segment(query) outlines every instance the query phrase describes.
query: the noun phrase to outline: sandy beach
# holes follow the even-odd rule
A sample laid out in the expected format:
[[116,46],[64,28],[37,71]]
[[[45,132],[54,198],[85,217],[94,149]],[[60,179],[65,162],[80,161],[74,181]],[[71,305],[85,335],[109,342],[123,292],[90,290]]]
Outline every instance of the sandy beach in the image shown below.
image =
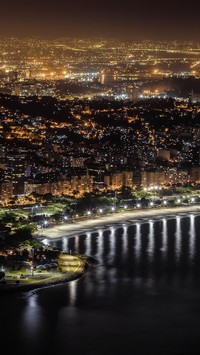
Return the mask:
[[149,219],[161,216],[170,215],[187,214],[195,212],[200,213],[200,205],[193,205],[191,206],[183,206],[168,208],[161,208],[147,209],[126,211],[122,213],[118,212],[93,218],[89,217],[81,220],[54,226],[44,229],[40,232],[36,231],[38,232],[34,236],[41,240],[46,239],[55,239],[64,237],[68,237],[88,231],[92,231],[99,227],[106,227],[110,225],[119,224],[129,221],[133,222],[139,219]]

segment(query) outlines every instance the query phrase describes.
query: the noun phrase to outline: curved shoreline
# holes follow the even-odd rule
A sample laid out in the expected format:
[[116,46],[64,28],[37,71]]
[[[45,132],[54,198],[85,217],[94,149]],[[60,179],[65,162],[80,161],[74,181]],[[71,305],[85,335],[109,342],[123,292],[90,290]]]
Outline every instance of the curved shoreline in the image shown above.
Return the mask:
[[183,206],[175,207],[167,208],[169,207],[161,208],[148,209],[138,210],[126,211],[122,213],[117,212],[99,217],[94,217],[94,219],[91,218],[80,221],[76,221],[69,224],[59,225],[47,228],[43,230],[43,234],[37,234],[33,235],[40,240],[51,239],[58,239],[64,237],[71,237],[77,234],[81,234],[89,231],[93,231],[97,228],[103,227],[107,227],[109,225],[114,225],[127,222],[130,220],[134,223],[134,220],[141,219],[156,217],[156,216],[177,215],[181,213],[187,214],[196,212],[200,214],[200,205],[192,205],[190,206]]
[[[20,283],[0,284],[0,292],[2,295],[13,292],[31,292],[31,290],[34,294],[38,289],[54,286],[61,284],[65,284],[71,281],[74,281],[82,277],[86,272],[90,265],[94,264],[94,260],[87,256],[83,255],[80,255],[75,257],[79,259],[79,265],[76,271],[66,272],[63,273],[58,276],[52,276],[47,278],[43,280],[33,280],[33,279],[28,283]],[[69,259],[70,255],[68,255]]]
[[[89,231],[94,231],[99,228],[106,228],[111,225],[119,225],[123,223],[129,222],[133,223],[139,221],[148,220],[156,217],[161,218],[164,216],[175,216],[181,214],[188,215],[186,214],[196,213],[200,214],[200,205],[194,205],[190,206],[184,206],[169,208],[159,208],[139,210],[130,211],[126,211],[123,213],[114,213],[111,215],[107,215],[90,219],[79,221],[74,222],[70,224],[58,225],[45,229],[45,235],[34,235],[34,237],[40,240],[49,239],[58,239],[64,237],[71,237],[77,234],[79,235]],[[77,279],[81,278],[85,273],[87,268],[90,263],[88,257],[84,260],[82,259],[85,265],[83,271],[77,271],[76,273],[63,275],[60,279],[27,284],[13,285],[6,287],[0,286],[0,289],[3,295],[8,292],[13,292],[17,291],[24,292],[36,292],[41,288],[54,286],[60,284],[64,284]]]
[[70,281],[74,281],[80,278],[84,275],[85,271],[81,272],[78,272],[72,275],[66,276],[55,281],[47,281],[35,283],[25,284],[20,284],[5,286],[0,286],[0,290],[2,294],[3,295],[13,292],[30,292],[34,293],[43,288],[64,284],[70,282]]

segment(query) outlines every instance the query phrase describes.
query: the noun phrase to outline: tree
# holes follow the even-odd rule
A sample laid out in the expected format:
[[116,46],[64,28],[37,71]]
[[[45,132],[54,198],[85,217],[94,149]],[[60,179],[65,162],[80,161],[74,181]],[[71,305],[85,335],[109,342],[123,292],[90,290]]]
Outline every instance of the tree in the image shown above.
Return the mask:
[[128,186],[122,186],[121,190],[120,188],[121,192],[121,196],[124,198],[131,198],[132,196],[132,188]]
[[5,272],[1,271],[0,272],[0,280],[2,280],[5,276]]
[[29,223],[31,224],[22,227],[17,230],[16,231],[13,237],[17,239],[17,240],[21,240],[23,241],[27,239],[31,239],[32,237],[33,232],[35,232],[37,228],[36,223]]

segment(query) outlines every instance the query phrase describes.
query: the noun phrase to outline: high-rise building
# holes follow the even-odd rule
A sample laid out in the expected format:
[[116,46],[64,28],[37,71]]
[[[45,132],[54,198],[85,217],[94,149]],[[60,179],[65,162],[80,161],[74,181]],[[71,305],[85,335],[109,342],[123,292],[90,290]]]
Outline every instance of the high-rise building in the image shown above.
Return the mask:
[[194,93],[192,89],[189,93],[188,102],[188,108],[191,108],[192,107],[194,98]]
[[17,153],[8,153],[10,154],[6,154],[5,165],[5,182],[12,182],[13,186],[13,195],[23,195],[24,193],[24,188],[25,172],[26,160],[26,156],[25,154]]
[[4,183],[0,183],[0,195],[1,201],[5,202],[12,198],[13,196],[13,186],[12,182],[6,182]]
[[14,86],[14,95],[19,96],[21,93],[21,89],[20,85],[16,84]]
[[139,95],[138,88],[134,85],[130,85],[127,87],[127,91],[128,99],[132,101],[133,99],[133,101],[138,99]]

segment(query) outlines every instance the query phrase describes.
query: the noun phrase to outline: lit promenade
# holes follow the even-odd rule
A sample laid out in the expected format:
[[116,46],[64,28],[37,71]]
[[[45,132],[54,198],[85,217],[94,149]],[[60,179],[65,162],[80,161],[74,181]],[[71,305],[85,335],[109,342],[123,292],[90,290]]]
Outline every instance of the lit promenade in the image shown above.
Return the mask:
[[122,212],[118,212],[107,215],[96,217],[88,217],[83,220],[78,220],[68,224],[58,225],[52,227],[46,228],[39,234],[37,230],[37,237],[43,239],[49,238],[52,239],[70,236],[83,232],[86,230],[90,230],[94,229],[98,227],[103,227],[108,225],[121,223],[131,220],[143,218],[149,218],[157,216],[157,217],[170,214],[186,213],[199,212],[200,214],[200,205],[193,205],[191,206],[182,206],[170,208],[167,207],[163,208],[157,208],[126,211]]

